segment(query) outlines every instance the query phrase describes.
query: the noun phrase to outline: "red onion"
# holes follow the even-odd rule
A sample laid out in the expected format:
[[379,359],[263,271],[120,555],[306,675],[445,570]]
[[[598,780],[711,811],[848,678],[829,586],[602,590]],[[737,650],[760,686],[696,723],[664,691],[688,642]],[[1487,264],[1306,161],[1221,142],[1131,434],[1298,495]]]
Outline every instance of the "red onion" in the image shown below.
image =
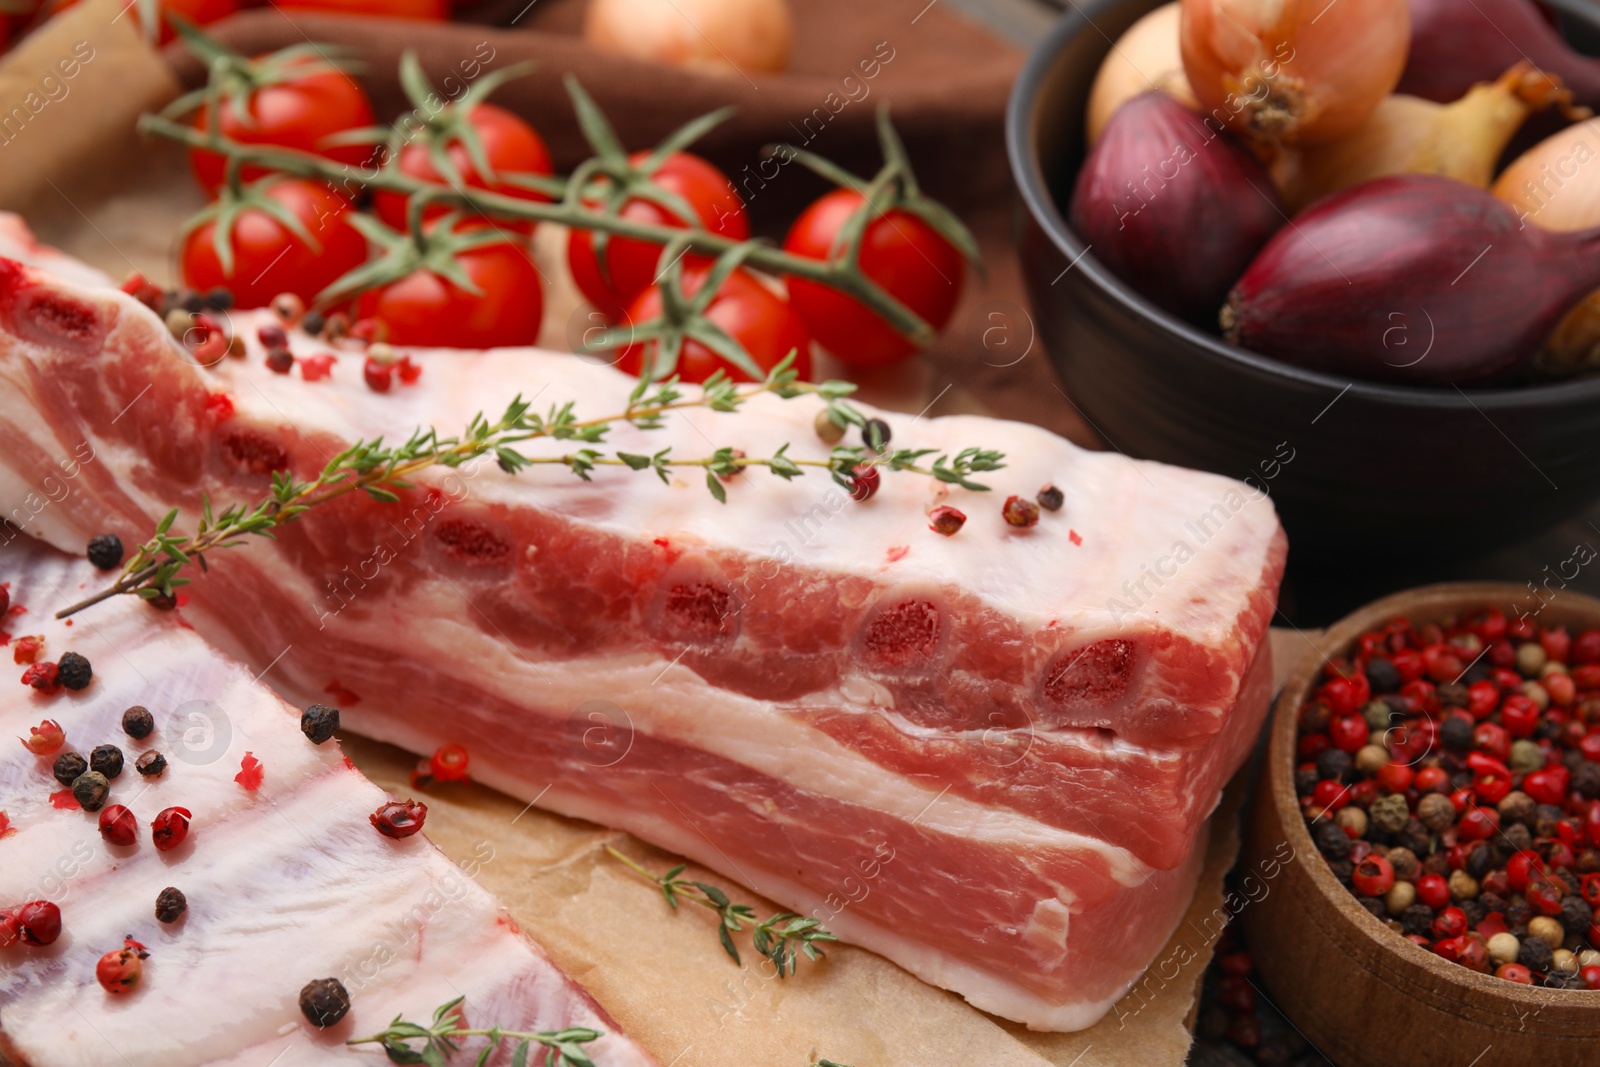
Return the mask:
[[1267,244],[1229,296],[1221,321],[1229,339],[1251,350],[1306,368],[1370,379],[1439,384],[1488,380],[1532,359],[1564,313],[1600,284],[1600,228],[1574,233],[1550,233],[1522,224],[1515,211],[1484,190],[1435,176],[1405,175],[1368,182],[1317,203]]
[[1582,104],[1600,106],[1600,60],[1579,54],[1571,48],[1531,0],[1411,0],[1412,40],[1408,62],[1397,91],[1443,103],[1457,100],[1475,84],[1493,80],[1513,65],[1525,60],[1560,78]]
[[1178,316],[1211,324],[1231,284],[1285,218],[1277,192],[1264,168],[1228,134],[1210,128],[1200,117],[1164,92],[1150,92],[1128,101],[1115,112],[1079,173],[1069,213],[1070,223],[1103,265],[1150,300]]

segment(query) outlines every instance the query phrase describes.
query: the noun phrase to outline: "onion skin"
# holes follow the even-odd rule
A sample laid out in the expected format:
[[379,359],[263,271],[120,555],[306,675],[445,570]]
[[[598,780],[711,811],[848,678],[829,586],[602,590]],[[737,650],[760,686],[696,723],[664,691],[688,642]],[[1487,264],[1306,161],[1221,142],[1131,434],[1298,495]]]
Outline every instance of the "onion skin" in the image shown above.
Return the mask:
[[1410,0],[1413,25],[1412,52],[1397,91],[1439,102],[1455,101],[1475,83],[1488,80],[1523,59],[1560,78],[1573,92],[1579,103],[1600,107],[1600,60],[1583,56],[1572,49],[1531,0]]
[[[1522,219],[1550,232],[1573,232],[1600,226],[1600,167],[1593,166],[1600,157],[1600,119],[1593,119],[1555,134],[1519,157],[1504,171],[1494,187],[1494,194],[1513,208]],[[1565,374],[1600,367],[1600,291],[1596,291],[1563,319],[1546,343],[1537,367],[1547,374]]]
[[1570,93],[1557,81],[1522,62],[1493,82],[1475,86],[1458,101],[1446,105],[1399,93],[1386,98],[1363,125],[1337,140],[1285,153],[1274,166],[1274,177],[1292,211],[1296,212],[1327,195],[1379,177],[1409,173],[1448,177],[1485,189],[1491,184],[1497,163],[1513,138],[1533,111],[1558,104],[1571,116]]
[[1108,269],[1163,309],[1199,324],[1211,325],[1230,285],[1287,217],[1263,166],[1227,133],[1209,129],[1200,117],[1162,91],[1137,96],[1117,110],[1078,175],[1069,213],[1070,224]]
[[584,39],[598,50],[714,74],[775,73],[786,67],[792,42],[792,19],[787,0],[589,0],[584,23]]
[[1244,136],[1272,144],[1313,144],[1339,137],[1360,125],[1396,86],[1406,62],[1410,38],[1410,16],[1406,0],[1241,0],[1182,0],[1181,48],[1189,83],[1207,115]]
[[1086,115],[1086,139],[1092,148],[1112,115],[1126,101],[1151,90],[1165,91],[1191,109],[1199,110],[1199,104],[1190,87],[1184,69],[1179,41],[1180,3],[1175,0],[1142,17],[1119,38],[1101,66],[1091,89]]
[[1495,379],[1530,361],[1565,312],[1600,283],[1600,229],[1558,235],[1522,224],[1515,211],[1486,191],[1435,176],[1408,175],[1379,179],[1328,198],[1301,215],[1268,243],[1231,293],[1221,321],[1228,339],[1253,351],[1308,369],[1364,379],[1429,384],[1481,382]]

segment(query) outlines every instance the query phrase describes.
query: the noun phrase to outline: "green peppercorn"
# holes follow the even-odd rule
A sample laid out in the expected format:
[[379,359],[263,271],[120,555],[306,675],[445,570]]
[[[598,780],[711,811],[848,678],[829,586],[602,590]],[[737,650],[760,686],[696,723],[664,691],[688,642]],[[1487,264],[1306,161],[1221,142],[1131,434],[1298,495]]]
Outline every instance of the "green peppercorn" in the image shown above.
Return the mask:
[[1375,735],[1379,735],[1390,727],[1392,716],[1391,709],[1383,700],[1375,700],[1367,703],[1362,710],[1363,718],[1367,724],[1370,732]]
[[1368,809],[1369,818],[1373,826],[1385,833],[1397,833],[1404,827],[1410,816],[1410,812],[1404,795],[1389,794],[1374,799]]
[[90,812],[97,811],[105,804],[110,792],[110,781],[101,773],[91,770],[80,775],[73,783],[71,787],[74,797],[83,809]]
[[1545,763],[1544,753],[1536,743],[1527,739],[1519,739],[1512,744],[1510,755],[1510,769],[1515,773],[1528,773],[1541,769]]

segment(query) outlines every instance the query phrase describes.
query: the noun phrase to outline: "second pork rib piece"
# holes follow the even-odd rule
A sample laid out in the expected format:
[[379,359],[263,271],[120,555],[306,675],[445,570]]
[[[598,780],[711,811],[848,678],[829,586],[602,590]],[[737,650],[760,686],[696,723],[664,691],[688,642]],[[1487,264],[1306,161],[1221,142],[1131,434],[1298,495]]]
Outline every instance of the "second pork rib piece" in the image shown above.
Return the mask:
[[[815,474],[789,485],[756,470],[733,479],[720,506],[699,481],[605,469],[587,483],[551,466],[508,477],[487,460],[461,472],[427,472],[396,506],[351,497],[306,516],[271,543],[223,554],[191,594],[200,622],[296,697],[343,694],[352,727],[424,752],[447,740],[468,745],[477,778],[552,809],[622,828],[709,865],[993,1012],[1047,1030],[1090,1026],[1135,979],[1176,925],[1195,883],[1204,822],[1264,715],[1270,666],[1264,639],[1284,561],[1285,542],[1270,504],[1227,479],[1082,450],[1036,427],[977,417],[917,419],[876,412],[890,423],[896,447],[999,448],[1009,462],[982,495],[895,473],[863,504]],[[527,350],[417,353],[422,381],[380,396],[365,388],[353,353],[320,383],[268,373],[253,338],[264,313],[235,315],[251,353],[206,371],[187,360],[152,313],[116,292],[76,288],[19,265],[0,272],[0,506],[50,498],[45,483],[83,446],[66,496],[26,516],[33,531],[69,548],[106,529],[137,543],[171,505],[197,517],[202,490],[215,502],[260,498],[276,468],[308,476],[356,438],[402,439],[421,424],[450,434],[519,393],[544,406],[574,400],[586,417],[623,411],[632,381],[574,356]],[[760,457],[791,441],[793,454],[826,454],[810,428],[818,402],[762,396],[734,415],[691,410],[652,432],[623,427],[606,443],[633,452],[699,455],[727,445]],[[1064,492],[1064,508],[1021,531],[1000,518],[1006,495],[1030,496],[1049,482]],[[954,538],[929,532],[926,510],[939,502],[961,507],[969,521]]]

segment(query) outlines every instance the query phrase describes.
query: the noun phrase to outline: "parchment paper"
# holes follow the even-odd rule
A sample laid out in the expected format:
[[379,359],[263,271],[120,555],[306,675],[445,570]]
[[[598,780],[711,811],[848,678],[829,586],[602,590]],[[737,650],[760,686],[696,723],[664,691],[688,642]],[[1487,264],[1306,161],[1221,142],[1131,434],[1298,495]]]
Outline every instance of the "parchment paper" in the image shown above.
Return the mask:
[[[656,890],[603,853],[609,843],[658,872],[678,860],[622,834],[552,815],[473,784],[435,786],[426,793],[429,837],[503,901],[522,926],[667,1067],[805,1067],[821,1056],[857,1067],[914,1067],[981,1062],[996,1067],[1127,1067],[1183,1063],[1197,989],[1221,923],[1223,878],[1236,856],[1242,773],[1230,787],[1216,815],[1198,892],[1183,923],[1158,958],[1159,973],[1137,987],[1095,1028],[1076,1034],[1035,1034],[972,1009],[955,995],[927,986],[873,953],[841,945],[788,980],[767,979],[748,962],[737,967],[719,947],[711,914],[693,906],[672,913]],[[0,150],[0,207],[22,211],[41,238],[119,278],[135,268],[157,282],[171,282],[171,234],[202,202],[180,152],[165,144],[139,143],[131,132],[135,117],[175,96],[177,84],[158,55],[143,44],[118,0],[86,0],[0,61],[0,109],[26,105],[30,91],[49,101]],[[556,227],[540,226],[537,253],[548,282],[546,344],[565,348],[565,324],[579,301],[558,265],[562,236]],[[399,795],[412,794],[406,775],[416,758],[388,746],[348,737],[345,749],[366,774]],[[934,399],[928,377],[912,375],[910,383],[872,390],[872,402],[912,412]],[[62,90],[43,83],[82,42],[94,53]],[[703,869],[696,876],[721,884],[765,914],[777,907]],[[986,409],[981,395],[942,402],[940,412]]]

